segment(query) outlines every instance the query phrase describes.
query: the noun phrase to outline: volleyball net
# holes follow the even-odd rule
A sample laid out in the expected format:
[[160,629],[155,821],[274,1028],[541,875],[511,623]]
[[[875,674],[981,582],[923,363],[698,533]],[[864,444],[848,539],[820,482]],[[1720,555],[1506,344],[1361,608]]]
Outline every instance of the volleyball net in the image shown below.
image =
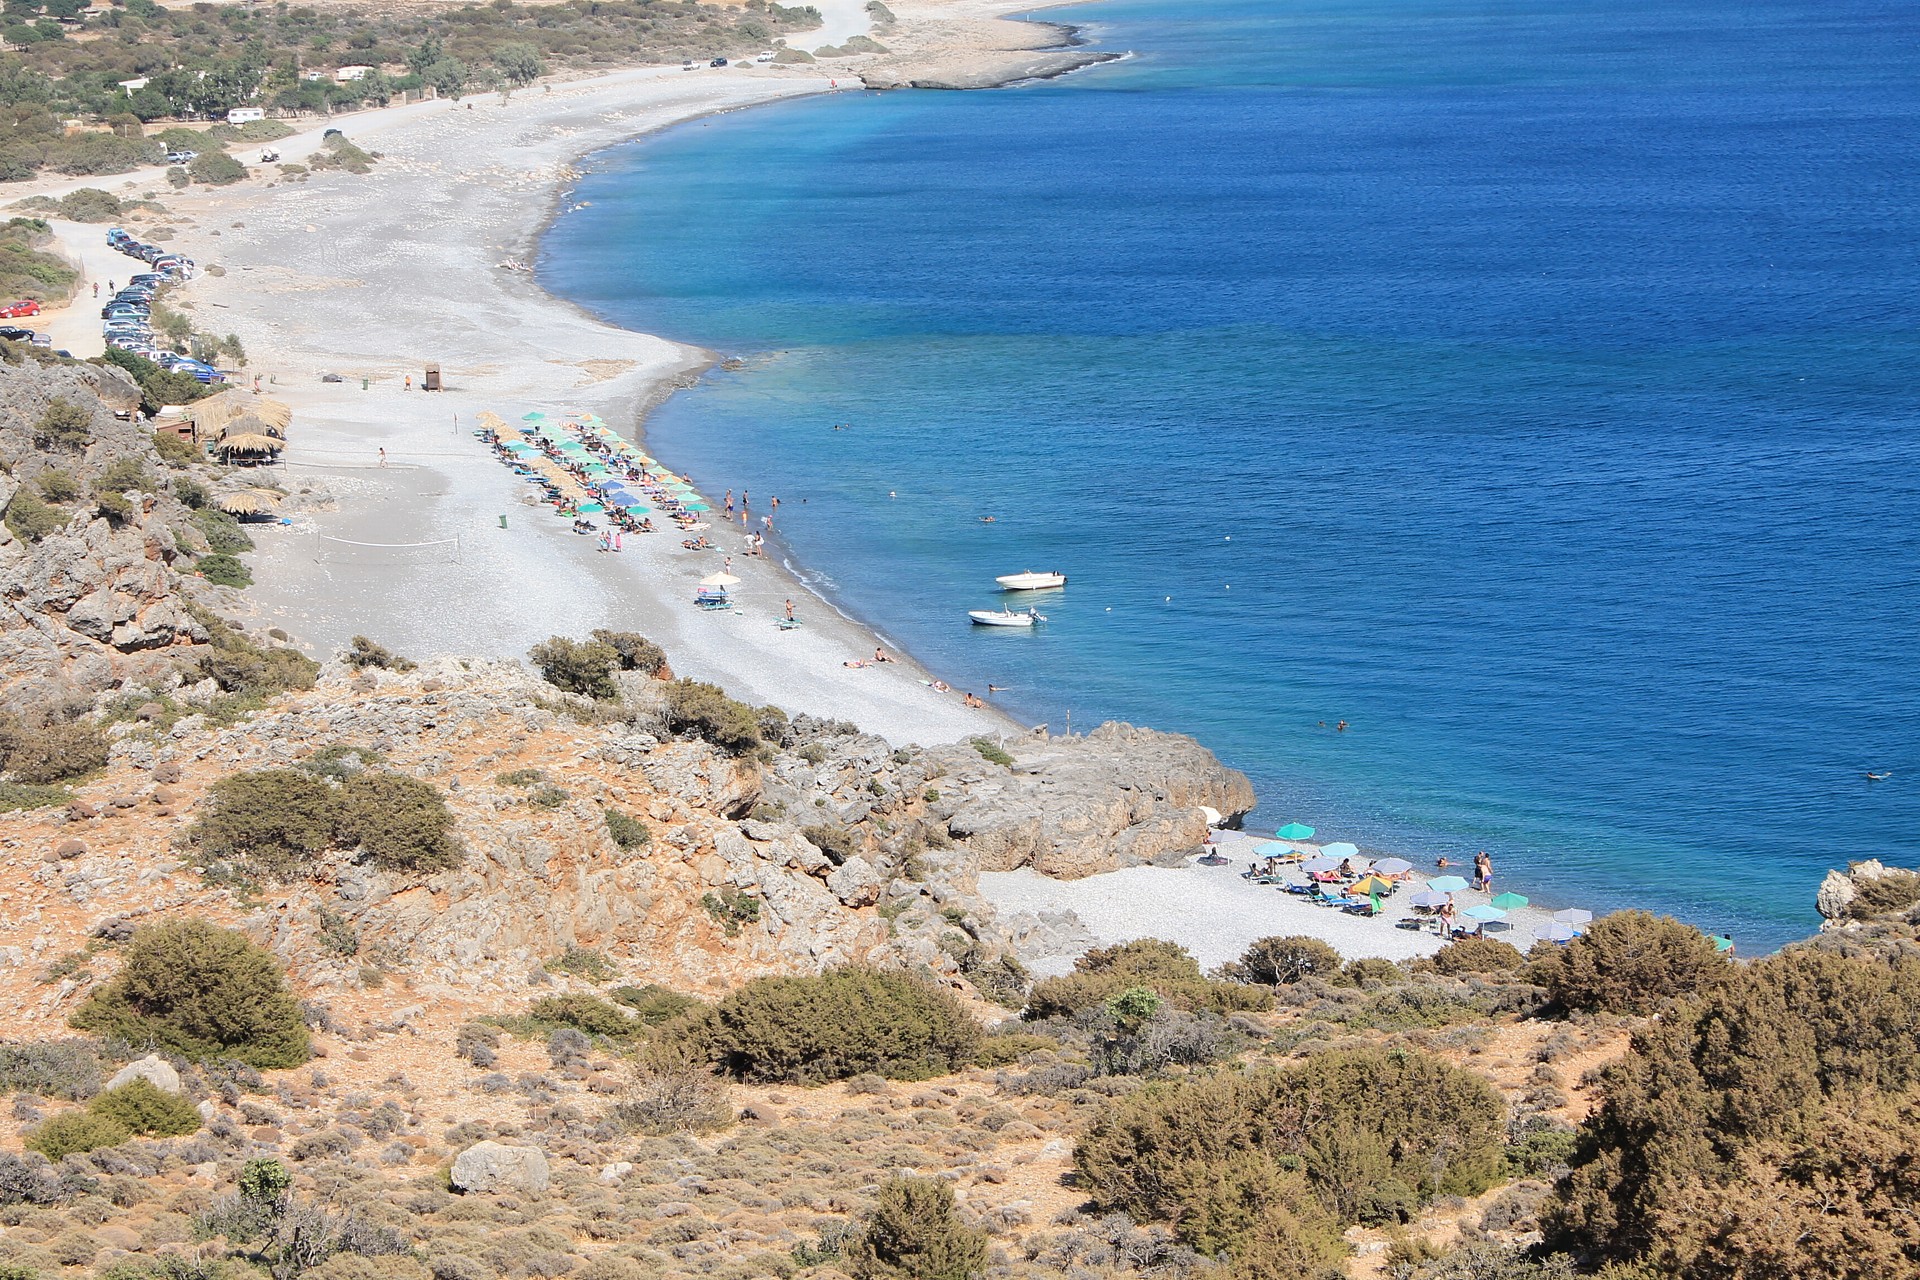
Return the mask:
[[459,536],[420,542],[394,543],[365,542],[339,538],[315,532],[313,536],[313,561],[321,563],[374,566],[403,565],[425,565],[461,562],[461,546]]

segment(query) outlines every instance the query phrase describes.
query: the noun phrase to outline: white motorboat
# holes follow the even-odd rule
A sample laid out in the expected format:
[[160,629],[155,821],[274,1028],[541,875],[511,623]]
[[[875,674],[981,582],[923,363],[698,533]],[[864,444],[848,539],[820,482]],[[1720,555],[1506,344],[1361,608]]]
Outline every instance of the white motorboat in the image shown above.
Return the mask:
[[988,610],[970,611],[969,616],[974,624],[980,625],[1004,627],[1031,627],[1038,622],[1044,622],[1048,619],[1031,609],[1023,611],[1007,610]]
[[1010,591],[1040,590],[1064,587],[1067,583],[1066,575],[1056,572],[1027,572],[998,576],[995,581],[1004,589]]

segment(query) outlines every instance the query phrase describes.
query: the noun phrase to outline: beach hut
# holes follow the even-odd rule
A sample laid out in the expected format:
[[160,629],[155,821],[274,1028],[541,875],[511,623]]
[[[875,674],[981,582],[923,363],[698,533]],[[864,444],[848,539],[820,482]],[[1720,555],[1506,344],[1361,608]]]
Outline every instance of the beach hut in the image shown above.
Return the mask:
[[229,462],[239,460],[247,464],[253,464],[263,460],[270,460],[284,447],[283,442],[263,434],[243,434],[221,438],[217,448]]
[[436,362],[430,362],[425,365],[424,374],[423,389],[427,391],[439,391],[443,390],[440,364]]
[[218,435],[221,439],[244,435],[262,435],[285,441],[287,429],[286,423],[274,423],[249,411],[233,418],[220,428]]

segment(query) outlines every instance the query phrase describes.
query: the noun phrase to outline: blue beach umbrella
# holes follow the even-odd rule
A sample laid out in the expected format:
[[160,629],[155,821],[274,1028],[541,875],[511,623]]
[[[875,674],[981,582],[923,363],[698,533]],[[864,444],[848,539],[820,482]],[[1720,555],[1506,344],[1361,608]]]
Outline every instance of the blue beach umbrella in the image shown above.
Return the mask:
[[1489,904],[1483,904],[1467,908],[1463,914],[1474,919],[1490,922],[1504,920],[1507,914],[1504,910]]
[[1536,927],[1532,935],[1540,940],[1558,943],[1565,943],[1577,936],[1577,931],[1571,926],[1564,923],[1555,922]]
[[1291,856],[1297,852],[1291,846],[1275,841],[1267,841],[1254,846],[1252,851],[1255,855],[1265,857],[1280,857]]
[[1324,855],[1336,858],[1348,858],[1356,856],[1359,852],[1356,845],[1346,842],[1334,842],[1322,846],[1321,851]]
[[1448,893],[1463,891],[1468,887],[1467,881],[1461,877],[1448,875],[1436,878],[1428,882],[1428,889],[1439,892]]
[[1314,834],[1314,828],[1295,822],[1278,829],[1276,834],[1279,838],[1287,840],[1303,840],[1310,839]]
[[689,511],[707,511],[711,510],[710,506],[701,502],[688,502],[683,504],[685,509]]

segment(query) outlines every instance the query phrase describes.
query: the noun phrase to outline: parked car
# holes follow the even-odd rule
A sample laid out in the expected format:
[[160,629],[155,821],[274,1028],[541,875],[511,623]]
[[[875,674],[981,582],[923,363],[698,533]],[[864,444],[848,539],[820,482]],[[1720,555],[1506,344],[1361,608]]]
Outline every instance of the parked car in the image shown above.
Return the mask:
[[164,277],[158,273],[150,272],[142,272],[131,276],[128,282],[129,286],[140,286],[155,287],[164,282]]
[[771,51],[759,53],[753,61],[760,64],[769,64],[774,62],[776,57],[775,53]]
[[197,157],[199,152],[191,150],[180,150],[167,153],[166,160],[170,165],[184,165],[189,163]]
[[29,299],[10,303],[0,308],[0,318],[17,318],[38,315],[41,311],[41,304],[37,301]]
[[50,349],[52,346],[52,339],[50,334],[37,332],[29,340],[33,346]]
[[708,65],[716,68],[728,66],[728,59],[724,57],[716,57]]
[[13,326],[0,326],[0,340],[15,341],[30,341],[34,335],[34,330]]

